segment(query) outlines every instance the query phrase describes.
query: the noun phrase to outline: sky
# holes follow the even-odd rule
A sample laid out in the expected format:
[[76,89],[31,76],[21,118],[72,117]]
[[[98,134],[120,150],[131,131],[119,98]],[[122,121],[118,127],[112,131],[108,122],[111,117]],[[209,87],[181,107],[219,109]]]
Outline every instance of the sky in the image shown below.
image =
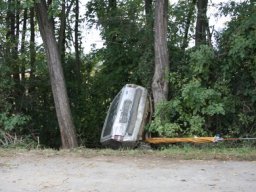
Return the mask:
[[[88,28],[86,25],[86,21],[82,24],[83,26],[83,34],[82,32],[83,38],[83,43],[84,51],[85,53],[89,53],[92,49],[92,44],[95,44],[95,48],[99,48],[103,47],[103,45],[104,41],[101,39],[100,35],[100,31],[95,28],[89,29]],[[207,14],[209,18],[209,25],[212,26],[214,25],[214,29],[218,31],[220,31],[225,27],[225,23],[229,21],[230,19],[230,17],[224,17],[224,16],[215,18],[217,17],[213,16],[217,13],[218,13],[218,9],[215,7],[209,7],[207,13]],[[222,2],[223,3],[230,1],[228,0],[209,0],[209,4],[211,4],[213,1],[216,5]],[[85,5],[88,1],[89,0],[84,0],[82,4],[83,8],[84,6],[83,10],[85,11]],[[177,2],[179,0],[172,0],[170,1],[172,4]],[[237,2],[243,1],[241,0],[234,0]]]

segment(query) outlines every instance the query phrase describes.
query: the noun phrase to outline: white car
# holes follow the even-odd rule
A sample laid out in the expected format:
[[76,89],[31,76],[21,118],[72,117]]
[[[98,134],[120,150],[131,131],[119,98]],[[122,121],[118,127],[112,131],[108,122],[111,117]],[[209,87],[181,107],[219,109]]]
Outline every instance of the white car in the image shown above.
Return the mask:
[[143,139],[144,127],[147,122],[150,118],[151,112],[151,107],[147,90],[140,86],[132,84],[126,84],[121,90],[115,97],[110,106],[105,121],[102,131],[101,138],[101,143],[106,146],[112,147],[114,148],[122,146],[129,147],[134,147]]

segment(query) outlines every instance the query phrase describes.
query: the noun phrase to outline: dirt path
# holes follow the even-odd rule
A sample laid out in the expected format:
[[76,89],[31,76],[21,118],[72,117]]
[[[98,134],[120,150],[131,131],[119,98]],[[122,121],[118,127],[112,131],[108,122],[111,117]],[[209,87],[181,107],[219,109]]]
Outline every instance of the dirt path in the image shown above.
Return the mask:
[[49,157],[30,153],[23,153],[10,156],[0,157],[0,192],[35,192],[39,191],[46,192],[126,192],[155,192],[153,191],[161,192],[172,191],[176,192],[180,191],[184,192],[199,191],[205,192],[209,191],[220,192],[242,191],[247,192],[252,192],[256,191],[256,162],[228,161],[221,161],[167,160],[163,158],[129,157],[111,157],[99,156],[88,158],[83,157],[54,155]]

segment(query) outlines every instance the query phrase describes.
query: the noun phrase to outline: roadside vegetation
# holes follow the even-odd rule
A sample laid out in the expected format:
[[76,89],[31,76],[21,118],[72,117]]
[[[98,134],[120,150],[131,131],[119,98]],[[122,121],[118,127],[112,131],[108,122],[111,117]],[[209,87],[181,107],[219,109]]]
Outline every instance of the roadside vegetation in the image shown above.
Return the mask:
[[[256,22],[256,11],[255,0],[245,0],[238,3],[234,1],[217,4],[213,1],[199,0],[179,1],[175,4],[168,5],[168,9],[155,9],[156,5],[153,0],[90,0],[86,6],[85,15],[81,13],[85,7],[80,5],[78,0],[45,1],[17,0],[1,0],[0,5],[0,146],[5,149],[11,146],[21,146],[26,149],[45,148],[59,149],[63,144],[63,140],[74,140],[74,145],[85,146],[89,148],[100,148],[100,135],[108,107],[116,94],[127,82],[144,86],[152,93],[152,85],[154,66],[154,33],[153,29],[155,16],[168,15],[166,19],[167,29],[163,33],[167,42],[166,58],[168,71],[160,77],[163,82],[158,84],[168,85],[169,94],[165,101],[159,102],[155,109],[153,120],[145,129],[158,136],[173,137],[213,136],[219,134],[225,137],[256,137]],[[169,157],[198,158],[208,158],[225,159],[225,154],[236,159],[254,159],[255,145],[251,144],[235,145],[225,144],[213,144],[208,146],[175,145],[151,152],[137,151],[110,151],[121,155],[128,153],[165,155]],[[61,79],[66,92],[58,92],[53,80],[55,79],[48,70],[52,65],[45,51],[52,53],[45,44],[39,41],[42,19],[46,20],[52,28],[51,35],[43,35],[44,40],[50,37],[57,43],[55,56],[59,54],[58,62],[65,78]],[[104,47],[97,49],[93,45],[90,53],[83,53],[83,20],[87,27],[97,27],[104,42]],[[214,17],[217,21],[221,16],[229,16],[230,20],[222,31],[217,31],[214,26],[209,26],[209,17]],[[59,104],[70,104],[69,118],[56,114],[60,108],[55,97],[68,96]],[[73,130],[71,136],[67,138],[62,136],[68,128],[61,126],[67,119],[71,120],[69,128]],[[211,6],[218,9],[217,15],[208,15],[207,11]],[[108,152],[108,150],[100,150],[99,153]],[[168,4],[168,0],[160,1]],[[166,10],[165,14],[159,13]],[[86,149],[84,153],[91,151]]]
[[14,156],[18,154],[26,154],[28,153],[42,156],[43,157],[62,156],[81,157],[86,158],[108,156],[124,158],[157,158],[171,160],[216,160],[227,161],[231,160],[242,161],[256,161],[256,142],[234,142],[224,143],[202,144],[182,144],[160,145],[156,145],[145,149],[141,148],[133,149],[126,149],[122,148],[114,150],[107,148],[89,148],[81,147],[73,149],[67,150],[63,149],[57,150],[50,148],[43,148],[39,146],[35,143],[27,143],[23,142],[10,144],[10,145],[0,148],[0,157],[7,157]]

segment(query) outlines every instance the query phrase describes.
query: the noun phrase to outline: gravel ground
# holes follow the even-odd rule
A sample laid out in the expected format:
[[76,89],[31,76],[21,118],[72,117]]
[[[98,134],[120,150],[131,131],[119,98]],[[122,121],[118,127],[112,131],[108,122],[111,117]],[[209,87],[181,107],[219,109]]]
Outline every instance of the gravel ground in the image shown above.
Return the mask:
[[139,192],[164,192],[168,191],[181,192],[193,191],[204,192],[210,191],[219,192],[256,192],[256,161],[220,161],[178,160],[169,160],[164,158],[146,157],[125,157],[97,156],[88,158],[84,157],[54,155],[48,156],[30,153],[21,153],[10,156],[0,156],[0,192],[35,192],[39,191],[46,192]]

